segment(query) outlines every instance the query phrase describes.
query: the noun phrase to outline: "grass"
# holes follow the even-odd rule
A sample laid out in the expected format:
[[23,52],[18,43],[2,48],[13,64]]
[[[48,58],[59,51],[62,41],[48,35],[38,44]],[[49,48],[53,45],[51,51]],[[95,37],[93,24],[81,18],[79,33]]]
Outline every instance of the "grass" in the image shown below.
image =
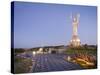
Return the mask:
[[14,60],[14,73],[29,73],[30,70],[32,65],[33,64],[31,59],[30,58],[26,58],[18,57],[16,56]]
[[95,49],[75,49],[69,48],[66,50],[66,54],[80,54],[78,53],[84,54],[95,55],[96,57],[97,53],[97,50]]

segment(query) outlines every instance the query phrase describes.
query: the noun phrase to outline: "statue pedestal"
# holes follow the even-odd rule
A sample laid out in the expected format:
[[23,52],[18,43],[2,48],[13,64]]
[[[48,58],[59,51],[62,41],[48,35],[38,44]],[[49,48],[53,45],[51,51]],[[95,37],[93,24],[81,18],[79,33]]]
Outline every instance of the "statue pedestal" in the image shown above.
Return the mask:
[[70,45],[74,47],[76,47],[80,46],[81,42],[80,44],[80,40],[78,36],[77,35],[73,35],[72,38],[71,42],[70,40]]

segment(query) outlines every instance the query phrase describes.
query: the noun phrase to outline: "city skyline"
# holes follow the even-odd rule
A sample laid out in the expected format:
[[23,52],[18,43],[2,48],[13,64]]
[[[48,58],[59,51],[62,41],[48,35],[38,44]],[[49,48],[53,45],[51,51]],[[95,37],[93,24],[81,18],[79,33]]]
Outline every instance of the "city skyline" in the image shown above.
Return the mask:
[[78,34],[82,44],[86,44],[97,45],[97,7],[95,6],[85,6],[73,5],[55,4],[36,3],[15,2],[14,5],[14,48],[29,48],[42,46],[59,45],[68,45],[72,36],[72,20],[70,18],[71,13],[80,13],[80,17],[78,30]]

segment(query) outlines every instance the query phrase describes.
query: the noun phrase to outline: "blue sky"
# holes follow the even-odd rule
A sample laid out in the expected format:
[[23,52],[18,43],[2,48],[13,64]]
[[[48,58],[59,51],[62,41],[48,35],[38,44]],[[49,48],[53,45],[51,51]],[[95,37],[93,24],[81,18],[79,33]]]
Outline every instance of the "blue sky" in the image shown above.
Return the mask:
[[15,2],[14,9],[14,47],[17,48],[29,48],[42,46],[61,45],[68,45],[72,37],[72,21],[70,17],[71,13],[76,14],[76,13],[80,13],[80,18],[78,30],[78,34],[82,44],[86,44],[84,43],[91,44],[97,44],[97,8],[94,6],[84,6],[72,5],[54,4],[36,3],[19,2]]

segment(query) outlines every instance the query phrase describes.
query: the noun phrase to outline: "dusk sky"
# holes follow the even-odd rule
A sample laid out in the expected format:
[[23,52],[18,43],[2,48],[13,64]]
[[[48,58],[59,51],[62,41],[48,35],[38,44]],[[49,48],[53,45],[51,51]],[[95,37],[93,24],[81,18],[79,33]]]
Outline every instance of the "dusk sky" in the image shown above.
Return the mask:
[[29,48],[42,46],[46,46],[63,45],[68,45],[72,37],[72,19],[70,17],[71,13],[76,14],[74,13],[79,13],[80,15],[80,17],[78,29],[78,35],[80,39],[82,44],[97,44],[97,7],[93,6],[84,6],[60,4],[49,4],[41,3],[19,2],[15,2],[14,9],[14,47],[17,48]]

